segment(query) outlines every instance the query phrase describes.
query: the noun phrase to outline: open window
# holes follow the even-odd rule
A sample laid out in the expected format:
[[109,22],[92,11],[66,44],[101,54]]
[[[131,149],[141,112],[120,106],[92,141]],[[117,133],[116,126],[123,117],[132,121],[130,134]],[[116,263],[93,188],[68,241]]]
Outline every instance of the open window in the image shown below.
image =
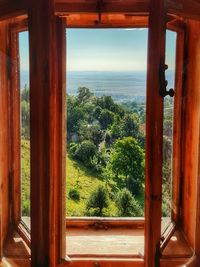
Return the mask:
[[[184,263],[193,254],[190,245],[194,248],[191,222],[195,217],[193,213],[189,224],[186,223],[188,191],[195,192],[194,181],[191,189],[186,176],[188,170],[183,163],[192,166],[183,143],[185,137],[188,143],[190,135],[185,126],[195,124],[191,113],[185,115],[189,104],[187,99],[192,101],[187,90],[188,83],[184,72],[186,57],[183,50],[192,45],[185,37],[185,22],[178,16],[167,15],[161,3],[155,12],[141,12],[138,7],[127,2],[115,5],[113,1],[107,1],[105,5],[82,2],[80,6],[69,1],[55,4],[55,9],[47,14],[47,20],[42,24],[42,5],[36,11],[32,8],[29,13],[30,85],[30,99],[27,88],[21,91],[20,83],[23,79],[21,69],[24,50],[21,42],[25,33],[20,33],[27,28],[27,17],[20,17],[15,22],[9,21],[9,31],[10,35],[6,73],[9,83],[9,132],[11,143],[10,150],[9,188],[12,189],[9,195],[9,226],[17,231],[30,248],[30,233],[32,265],[44,264],[47,257],[55,266],[61,262],[67,265],[70,260],[80,267],[83,260],[90,265],[103,264],[108,261],[115,265],[115,260],[122,262],[126,261],[128,266],[154,266],[160,261],[167,262],[170,257]],[[67,80],[68,95],[66,97],[66,62],[69,58],[70,51],[65,48],[70,49],[70,33],[75,32],[85,35],[84,31],[97,32],[98,38],[103,31],[110,33],[109,29],[114,32],[121,31],[130,35],[136,32],[149,31],[147,77],[147,86],[145,100],[133,104],[128,89],[122,97],[120,93],[116,98],[114,88],[104,98],[102,90],[91,92],[83,88],[76,94],[70,95],[70,91],[82,87],[90,87],[87,83],[92,81],[91,76],[83,77],[68,73]],[[139,204],[144,205],[144,217],[136,218],[119,218],[114,196],[119,190],[111,179],[98,179],[91,177],[96,184],[102,183],[110,197],[111,206],[115,213],[110,213],[108,206],[102,208],[87,204],[89,198],[83,202],[85,196],[90,195],[84,189],[86,182],[82,185],[80,180],[89,170],[87,164],[97,169],[102,167],[100,163],[104,161],[100,148],[106,152],[104,156],[116,158],[115,152],[119,152],[117,145],[123,140],[123,136],[115,137],[124,127],[124,121],[129,117],[135,117],[136,112],[139,120],[138,131],[134,137],[139,145],[139,151],[145,152],[145,162],[146,166],[145,181],[141,186],[145,195]],[[82,143],[91,143],[91,138],[96,142],[93,147],[94,156],[88,158],[88,152],[81,151],[83,158],[80,157]],[[111,243],[118,245],[117,251],[108,251],[105,245],[99,247],[99,239],[103,242],[109,237]],[[65,180],[66,147],[68,174],[73,165],[71,182]],[[132,83],[133,76],[117,75],[117,86],[122,78]],[[86,93],[87,104],[82,106],[81,93]],[[126,176],[118,167],[118,176],[130,178],[130,173]],[[66,109],[68,109],[67,119],[69,128],[66,136]],[[25,177],[30,178],[30,196],[26,186],[29,182]],[[87,218],[75,218],[83,214],[92,215]],[[103,114],[110,122],[106,125],[103,119]],[[125,232],[125,240],[121,236],[121,228]],[[107,76],[106,84],[114,81]],[[122,179],[122,189],[128,185]],[[31,214],[31,234],[28,218]],[[129,181],[129,189],[136,181]],[[76,125],[76,112],[80,125]],[[84,246],[87,235],[88,247]],[[109,213],[116,218],[107,218]],[[189,33],[197,26],[192,25]],[[29,111],[30,113],[30,136],[29,131]],[[54,12],[56,20],[51,20]],[[92,137],[93,130],[98,133]],[[113,107],[105,106],[109,102]],[[113,171],[113,166],[109,166],[109,170]],[[118,66],[123,63],[118,59]],[[85,107],[84,114],[80,108]],[[142,77],[143,86],[146,80]],[[79,116],[84,117],[81,123]],[[86,206],[88,211],[82,212]],[[77,216],[69,218],[69,214]],[[165,63],[170,66],[168,71]],[[167,35],[163,29],[168,29]],[[29,204],[32,210],[29,214]],[[73,159],[68,157],[70,152]],[[129,140],[134,136],[127,136]],[[83,83],[77,84],[82,79]],[[131,122],[127,128],[131,128]],[[122,98],[127,101],[118,100]],[[193,152],[195,146],[193,141]],[[129,241],[131,245],[126,246]]]
[[[145,137],[146,87],[147,38],[148,28],[126,28],[76,29],[67,27],[66,31],[67,51],[67,138],[66,184],[67,193],[66,197],[67,255],[71,257],[91,257],[91,255],[98,255],[98,257],[139,257],[144,245],[144,196],[145,186],[144,181],[145,147]],[[131,241],[127,241],[131,235]],[[89,244],[85,248],[85,242]]]

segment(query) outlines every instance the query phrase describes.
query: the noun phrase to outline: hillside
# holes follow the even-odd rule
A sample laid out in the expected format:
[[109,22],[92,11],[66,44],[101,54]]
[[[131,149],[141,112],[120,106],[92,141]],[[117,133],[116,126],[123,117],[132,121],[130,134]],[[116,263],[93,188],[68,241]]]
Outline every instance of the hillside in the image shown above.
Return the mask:
[[[85,216],[86,203],[92,191],[99,185],[105,185],[105,181],[102,181],[98,176],[91,172],[81,164],[71,159],[67,155],[66,160],[66,172],[67,182],[66,189],[67,187],[66,202],[66,216]],[[30,215],[30,157],[29,159],[30,151],[30,141],[22,139],[21,144],[21,154],[22,158],[21,165],[22,165],[21,169],[22,185],[22,214],[28,216]],[[80,201],[75,201],[68,196],[71,189],[77,189],[80,194]],[[115,216],[117,211],[115,205],[111,200],[109,207],[106,212],[106,215],[111,216]]]

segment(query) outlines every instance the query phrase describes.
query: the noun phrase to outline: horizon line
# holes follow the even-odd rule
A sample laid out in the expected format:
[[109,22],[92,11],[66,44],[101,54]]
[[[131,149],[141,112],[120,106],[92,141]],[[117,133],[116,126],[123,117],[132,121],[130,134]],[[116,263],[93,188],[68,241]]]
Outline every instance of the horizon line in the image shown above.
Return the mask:
[[[145,69],[141,69],[143,70],[67,70],[66,73],[69,72],[147,72],[147,70]],[[28,72],[30,71],[26,69],[22,69],[24,70],[21,70],[21,72]],[[175,69],[171,68],[169,69],[167,70],[169,71],[175,71]]]

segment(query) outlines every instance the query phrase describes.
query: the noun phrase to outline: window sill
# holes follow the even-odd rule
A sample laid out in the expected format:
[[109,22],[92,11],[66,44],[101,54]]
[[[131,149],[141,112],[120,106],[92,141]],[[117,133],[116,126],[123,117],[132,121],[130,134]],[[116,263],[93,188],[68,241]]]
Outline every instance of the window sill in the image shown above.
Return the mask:
[[132,218],[128,217],[114,217],[116,218],[108,217],[67,217],[66,220],[66,228],[70,227],[71,228],[81,228],[102,229],[117,228],[121,227],[122,228],[126,227],[124,228],[144,229],[144,224],[145,220],[144,217],[136,217]]

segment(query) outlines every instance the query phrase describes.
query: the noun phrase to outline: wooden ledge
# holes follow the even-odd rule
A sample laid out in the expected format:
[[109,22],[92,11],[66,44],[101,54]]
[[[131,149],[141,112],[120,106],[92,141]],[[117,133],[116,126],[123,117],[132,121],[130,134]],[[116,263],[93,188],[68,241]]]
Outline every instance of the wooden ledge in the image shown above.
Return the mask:
[[5,257],[15,259],[29,259],[30,257],[30,249],[26,243],[23,239],[17,232],[12,232],[8,237],[5,244],[3,253]]
[[177,258],[191,258],[193,255],[193,251],[189,245],[186,238],[182,232],[177,230],[173,235],[165,248],[162,253],[162,259]]
[[133,218],[127,217],[122,218],[120,217],[113,218],[105,217],[67,217],[66,220],[66,228],[85,228],[100,229],[117,228],[121,227],[122,228],[140,229],[144,229],[144,224],[145,220],[144,217],[137,217]]

